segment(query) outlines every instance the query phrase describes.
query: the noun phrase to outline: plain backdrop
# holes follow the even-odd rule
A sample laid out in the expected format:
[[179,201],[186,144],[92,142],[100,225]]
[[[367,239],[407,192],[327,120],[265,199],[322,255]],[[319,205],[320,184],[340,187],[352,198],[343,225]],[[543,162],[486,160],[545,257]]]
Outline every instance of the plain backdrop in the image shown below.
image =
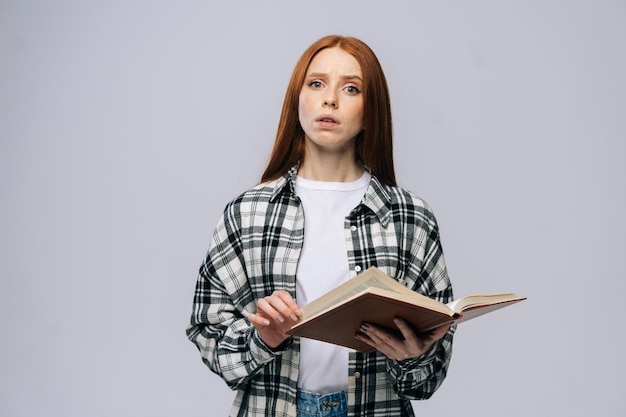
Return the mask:
[[207,249],[211,233],[227,201],[258,182],[272,146],[285,89],[294,64],[307,46],[324,35],[335,33],[360,37],[376,51],[388,78],[394,118],[396,168],[400,184],[429,201],[437,216],[455,294],[515,291],[528,301],[458,327],[449,377],[431,400],[414,403],[417,416],[626,416],[623,376],[626,372],[623,314],[626,187],[626,2],[617,0],[475,1],[143,1],[0,0],[0,415],[9,417],[226,416],[234,394],[203,365],[196,349],[185,337],[197,271]]

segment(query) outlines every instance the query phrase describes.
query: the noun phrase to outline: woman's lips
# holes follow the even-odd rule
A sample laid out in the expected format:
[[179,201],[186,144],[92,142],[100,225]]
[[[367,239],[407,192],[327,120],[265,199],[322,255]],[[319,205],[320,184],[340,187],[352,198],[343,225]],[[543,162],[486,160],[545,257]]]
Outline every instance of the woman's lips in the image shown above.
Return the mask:
[[316,119],[316,121],[320,127],[325,128],[332,128],[337,126],[340,124],[338,120],[331,115],[322,115]]

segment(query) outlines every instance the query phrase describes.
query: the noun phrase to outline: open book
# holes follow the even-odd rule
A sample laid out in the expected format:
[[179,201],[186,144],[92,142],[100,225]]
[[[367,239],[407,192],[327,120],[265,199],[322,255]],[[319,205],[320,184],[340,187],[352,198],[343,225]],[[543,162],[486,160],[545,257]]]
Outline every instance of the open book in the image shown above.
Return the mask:
[[442,303],[407,288],[375,267],[372,267],[302,308],[303,315],[301,321],[292,327],[289,334],[323,341],[359,350],[366,353],[374,350],[370,346],[354,338],[363,322],[373,323],[398,331],[393,319],[399,317],[408,322],[416,332],[422,333],[448,323],[459,323],[526,299],[511,293],[503,294],[469,295],[447,304]]

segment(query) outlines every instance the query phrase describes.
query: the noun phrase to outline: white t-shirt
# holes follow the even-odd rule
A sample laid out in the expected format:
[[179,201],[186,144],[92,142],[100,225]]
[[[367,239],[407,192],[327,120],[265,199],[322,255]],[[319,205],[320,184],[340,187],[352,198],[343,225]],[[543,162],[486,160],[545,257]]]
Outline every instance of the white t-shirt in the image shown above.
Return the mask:
[[[366,171],[361,178],[353,182],[325,182],[309,180],[297,176],[295,190],[302,203],[304,212],[304,242],[298,265],[296,281],[296,301],[303,306],[343,283],[349,278],[349,269],[344,226],[345,218],[361,201],[369,184],[371,176]],[[324,394],[347,389],[348,373],[348,349],[323,342],[301,338],[301,349],[298,388],[313,393]]]

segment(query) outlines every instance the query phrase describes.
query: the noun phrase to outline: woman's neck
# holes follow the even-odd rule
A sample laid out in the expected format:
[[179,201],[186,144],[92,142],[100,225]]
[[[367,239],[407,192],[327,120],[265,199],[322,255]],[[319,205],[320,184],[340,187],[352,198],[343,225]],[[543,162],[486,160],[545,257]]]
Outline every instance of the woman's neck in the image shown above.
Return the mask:
[[363,175],[364,169],[355,159],[353,154],[349,159],[344,156],[340,157],[334,157],[330,155],[323,158],[316,157],[306,154],[298,169],[298,175],[304,178],[312,180],[330,182],[350,182],[358,180]]

